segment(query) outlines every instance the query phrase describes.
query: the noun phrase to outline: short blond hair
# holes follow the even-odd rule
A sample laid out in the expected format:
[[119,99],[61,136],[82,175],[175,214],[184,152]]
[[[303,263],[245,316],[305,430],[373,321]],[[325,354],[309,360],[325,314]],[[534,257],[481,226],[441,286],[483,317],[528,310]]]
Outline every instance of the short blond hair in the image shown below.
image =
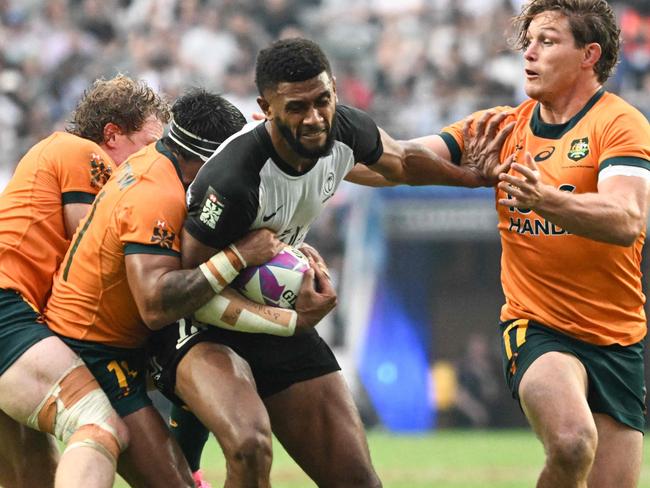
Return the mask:
[[163,96],[158,94],[142,80],[134,80],[125,75],[121,74],[108,80],[98,79],[85,92],[72,115],[66,130],[71,133],[98,143],[104,142],[104,128],[106,124],[113,123],[120,127],[127,134],[139,130],[149,116],[154,115],[163,123],[167,123],[170,119],[170,106]]

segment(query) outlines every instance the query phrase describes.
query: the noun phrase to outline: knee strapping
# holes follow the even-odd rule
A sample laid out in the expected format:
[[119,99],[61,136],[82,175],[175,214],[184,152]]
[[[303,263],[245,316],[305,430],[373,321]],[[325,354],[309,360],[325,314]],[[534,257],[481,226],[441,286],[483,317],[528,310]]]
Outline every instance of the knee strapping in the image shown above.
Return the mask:
[[108,421],[116,416],[108,399],[82,360],[78,358],[74,363],[60,378],[50,390],[42,402],[29,417],[27,425],[41,431],[51,433],[66,444],[70,443],[69,448],[84,446],[93,447],[115,462],[119,454],[126,446],[122,445],[116,430]]
[[122,448],[115,435],[100,426],[92,424],[93,425],[83,425],[71,436],[64,452],[81,447],[89,447],[99,452],[109,459],[114,466],[116,466],[117,460]]

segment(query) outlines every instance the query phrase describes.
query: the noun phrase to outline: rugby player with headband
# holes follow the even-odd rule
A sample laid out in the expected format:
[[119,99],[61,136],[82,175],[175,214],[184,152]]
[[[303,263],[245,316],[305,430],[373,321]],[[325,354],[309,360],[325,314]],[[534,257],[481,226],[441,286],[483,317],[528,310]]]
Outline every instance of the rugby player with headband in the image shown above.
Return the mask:
[[[180,97],[173,106],[172,132],[129,158],[99,194],[88,218],[73,237],[71,246],[55,279],[46,314],[50,326],[86,363],[131,433],[131,444],[120,460],[120,473],[133,486],[166,487],[185,487],[193,485],[191,474],[179,448],[146,393],[146,354],[144,349],[151,332],[192,313],[216,294],[220,293],[244,266],[262,264],[278,253],[283,246],[271,231],[264,229],[251,232],[192,269],[182,269],[179,232],[186,216],[185,191],[214,148],[244,125],[245,120],[239,111],[222,97],[200,90],[194,90]],[[161,466],[176,466],[181,476],[176,480],[161,475]],[[206,221],[215,218],[215,213],[206,212]],[[219,201],[211,202],[217,212]]]

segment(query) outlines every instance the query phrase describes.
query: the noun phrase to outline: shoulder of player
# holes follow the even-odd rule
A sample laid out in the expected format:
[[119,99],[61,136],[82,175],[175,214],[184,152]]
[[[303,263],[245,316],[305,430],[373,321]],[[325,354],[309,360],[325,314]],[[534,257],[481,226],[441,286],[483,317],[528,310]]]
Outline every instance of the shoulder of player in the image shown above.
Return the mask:
[[260,180],[260,171],[271,156],[269,148],[270,138],[267,142],[263,124],[253,124],[249,130],[241,131],[228,139],[206,163],[200,169],[193,185],[218,187],[219,191],[232,194],[247,190],[251,187],[258,187]]
[[615,121],[621,118],[628,119],[633,119],[644,125],[648,124],[646,117],[635,107],[616,94],[609,92],[605,92],[599,101],[594,106],[598,115],[596,119],[602,122]]
[[157,206],[162,202],[184,200],[185,193],[180,175],[174,162],[166,155],[156,150],[154,145],[150,145],[127,159],[118,169],[111,179],[106,191],[119,194],[121,199],[141,201],[145,204]]
[[78,161],[89,162],[94,159],[100,159],[109,165],[113,164],[112,160],[98,144],[91,140],[66,132],[60,131],[56,131],[39,143],[42,147],[43,151],[42,153],[47,159],[67,161]]
[[342,104],[337,104],[336,109],[336,119],[334,128],[338,135],[345,135],[347,131],[353,131],[361,124],[366,123],[370,123],[374,124],[374,122],[368,114],[362,110],[354,107]]

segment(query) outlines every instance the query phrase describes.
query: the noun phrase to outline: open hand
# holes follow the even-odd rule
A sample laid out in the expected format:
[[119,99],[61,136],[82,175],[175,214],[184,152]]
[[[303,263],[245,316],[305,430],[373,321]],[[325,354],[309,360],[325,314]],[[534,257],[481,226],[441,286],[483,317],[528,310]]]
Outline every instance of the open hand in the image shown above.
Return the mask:
[[471,130],[472,125],[475,121],[471,118],[466,119],[462,130],[464,150],[461,159],[461,165],[469,168],[478,173],[484,181],[484,186],[494,186],[498,181],[499,174],[508,170],[508,162],[501,162],[500,156],[502,147],[506,139],[516,125],[514,121],[507,124],[499,130],[500,126],[511,113],[506,111],[496,113],[492,111],[487,111],[476,121],[474,135]]
[[506,193],[508,197],[499,199],[498,203],[503,206],[531,209],[538,207],[544,198],[544,190],[546,185],[542,183],[539,171],[530,153],[526,151],[524,159],[524,164],[516,163],[512,163],[511,168],[522,176],[517,176],[513,174],[503,173],[499,174],[499,181],[498,188]]

